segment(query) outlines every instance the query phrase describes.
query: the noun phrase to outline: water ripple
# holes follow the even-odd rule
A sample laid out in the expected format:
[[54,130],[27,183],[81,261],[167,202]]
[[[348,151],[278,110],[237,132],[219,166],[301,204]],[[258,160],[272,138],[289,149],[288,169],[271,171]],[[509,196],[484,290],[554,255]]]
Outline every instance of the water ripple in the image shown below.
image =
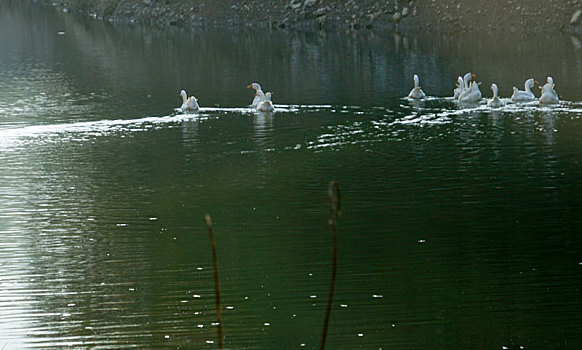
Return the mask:
[[[395,109],[383,107],[364,108],[357,106],[305,105],[276,105],[275,115],[290,113],[295,114],[316,113],[350,113],[350,115],[367,117],[371,118],[371,122],[376,129],[382,126],[393,127],[400,125],[434,126],[453,123],[455,117],[478,113],[485,114],[504,115],[515,114],[522,115],[547,114],[567,114],[573,117],[582,115],[582,102],[563,101],[557,106],[540,106],[536,103],[516,104],[505,98],[506,105],[497,109],[490,109],[485,102],[472,105],[459,105],[450,98],[432,98],[418,102],[405,100]],[[159,117],[155,116],[133,119],[118,119],[42,125],[14,126],[0,130],[0,147],[9,150],[24,139],[38,139],[44,136],[64,133],[82,135],[86,137],[95,137],[113,133],[130,133],[146,131],[155,128],[166,127],[195,119],[203,120],[223,114],[243,114],[253,115],[258,113],[249,107],[202,107],[199,114],[176,114]],[[373,142],[374,140],[358,138],[359,134],[371,131],[359,122],[352,125],[339,125],[333,134],[321,134],[317,140],[306,145],[315,149],[323,147],[334,147],[346,142],[350,144],[368,142]],[[376,118],[382,114],[387,116],[389,121]]]

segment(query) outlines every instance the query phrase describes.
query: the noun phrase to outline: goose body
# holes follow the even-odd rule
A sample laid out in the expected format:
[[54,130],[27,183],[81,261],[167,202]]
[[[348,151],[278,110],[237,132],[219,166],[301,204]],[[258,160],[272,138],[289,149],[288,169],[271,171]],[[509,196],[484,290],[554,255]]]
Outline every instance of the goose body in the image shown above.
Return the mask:
[[199,106],[196,98],[193,96],[188,97],[186,92],[185,90],[181,90],[180,94],[182,98],[182,104],[180,108],[183,112],[196,112],[199,110]]
[[419,79],[418,75],[415,74],[413,78],[414,82],[414,87],[410,92],[408,96],[408,98],[415,99],[424,99],[426,96],[422,89],[420,88],[419,83]]
[[470,88],[470,82],[475,76],[473,73],[469,72],[462,77],[458,77],[457,83],[459,86],[456,90],[455,88],[455,93],[454,98],[458,100],[460,100],[461,96],[468,93]]
[[557,94],[554,89],[555,84],[554,84],[552,76],[547,78],[547,82],[542,88],[541,86],[542,92],[539,101],[542,104],[555,104],[559,103],[559,99]]
[[252,87],[256,92],[253,101],[251,105],[252,108],[257,108],[258,105],[261,101],[261,99],[257,92],[261,91],[262,93],[262,89],[261,86],[257,83],[253,83],[247,86],[247,88],[251,89]]
[[257,111],[262,112],[272,112],[274,111],[274,107],[271,98],[271,94],[269,91],[266,95],[260,90],[258,90],[257,94],[260,99],[260,101],[257,105],[256,107]]
[[460,95],[459,100],[460,102],[473,103],[479,102],[482,98],[482,95],[480,90],[478,86],[480,84],[474,81],[470,84],[469,88]]
[[493,95],[492,99],[488,102],[488,106],[492,108],[498,108],[502,106],[503,106],[503,102],[499,99],[498,94],[498,88],[496,84],[494,82],[491,86],[491,90],[493,91]]
[[535,96],[531,90],[535,84],[538,84],[538,82],[532,78],[532,79],[527,79],[524,85],[525,90],[522,91],[515,87],[513,87],[513,93],[511,97],[512,101],[517,102],[527,102],[535,100]]
[[246,87],[250,89],[255,89],[255,95],[251,107],[261,112],[270,112],[274,111],[274,108],[272,100],[272,96],[271,92],[263,93],[261,86],[257,83],[253,83]]

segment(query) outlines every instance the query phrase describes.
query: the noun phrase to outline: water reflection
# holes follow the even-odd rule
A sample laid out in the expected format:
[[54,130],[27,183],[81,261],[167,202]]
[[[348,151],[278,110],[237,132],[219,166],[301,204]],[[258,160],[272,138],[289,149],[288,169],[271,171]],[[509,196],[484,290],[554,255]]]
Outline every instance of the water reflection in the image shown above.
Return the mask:
[[[171,95],[183,88],[199,98],[201,105],[231,107],[248,105],[244,88],[248,81],[259,80],[276,92],[280,103],[364,105],[384,105],[386,98],[404,96],[410,88],[409,83],[413,74],[419,74],[427,93],[433,96],[449,96],[459,72],[474,71],[485,85],[494,82],[499,83],[501,96],[510,96],[512,86],[521,84],[527,76],[544,77],[551,74],[556,80],[558,89],[566,100],[577,100],[575,77],[580,70],[580,54],[569,36],[546,39],[540,34],[525,37],[508,35],[502,38],[485,34],[458,37],[385,35],[365,32],[351,35],[323,32],[318,33],[274,31],[269,32],[204,30],[192,32],[176,30],[163,31],[138,27],[116,28],[101,22],[83,23],[74,17],[31,12],[30,16],[46,29],[19,33],[18,15],[11,16],[3,26],[16,42],[51,42],[47,49],[51,54],[23,46],[17,54],[31,61],[32,66],[48,61],[50,67],[40,66],[40,70],[26,69],[34,77],[66,76],[68,87],[76,92],[71,98],[84,106],[83,99],[107,99],[110,110],[96,112],[102,115],[130,116],[137,110],[145,113],[159,115],[168,111],[172,101],[179,102]],[[551,42],[556,57],[549,60],[545,52],[545,42]],[[6,71],[22,76],[17,70],[11,69]],[[60,88],[58,93],[68,94]],[[344,62],[350,62],[348,70]]]
[[[450,37],[400,34],[263,31],[248,29],[161,30],[139,27],[117,27],[39,8],[32,2],[6,1],[0,2],[0,255],[0,345],[10,349],[80,347],[215,348],[212,271],[203,214],[213,214],[221,266],[227,348],[317,348],[329,277],[328,207],[324,192],[330,179],[339,180],[345,205],[340,221],[340,273],[329,338],[329,348],[384,348],[399,349],[536,347],[540,344],[580,349],[580,215],[582,189],[579,85],[580,51],[570,36],[494,39],[484,34]],[[456,75],[470,70],[499,84],[503,97],[526,76],[554,76],[563,101],[557,106],[509,103],[492,111],[484,103],[462,107],[450,97]],[[261,81],[278,94],[275,114],[260,114],[249,108],[248,81]],[[199,114],[184,115],[174,111],[182,87],[197,96],[202,107]],[[419,74],[429,98],[418,103],[405,99],[413,74]],[[558,54],[549,56],[542,51],[550,45]]]
[[257,112],[257,116],[252,119],[254,132],[253,137],[259,149],[264,149],[266,150],[270,148],[269,144],[272,148],[273,144],[270,144],[271,136],[273,129],[274,112]]

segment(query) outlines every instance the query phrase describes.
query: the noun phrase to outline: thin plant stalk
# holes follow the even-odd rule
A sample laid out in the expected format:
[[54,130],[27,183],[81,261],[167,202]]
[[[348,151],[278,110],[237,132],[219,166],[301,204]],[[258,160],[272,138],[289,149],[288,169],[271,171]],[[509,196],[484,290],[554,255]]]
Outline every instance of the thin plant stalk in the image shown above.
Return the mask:
[[328,193],[330,200],[330,207],[331,211],[330,215],[329,224],[332,230],[332,271],[329,292],[327,305],[319,350],[325,349],[326,340],[333,300],[337,271],[337,221],[341,208],[339,186],[336,181],[332,181],[329,186]]
[[223,341],[222,320],[221,309],[220,286],[219,279],[218,262],[216,249],[216,245],[215,241],[211,217],[207,214],[205,217],[205,221],[208,228],[208,231],[211,244],[214,272],[215,291],[216,305],[217,323],[218,341],[219,349],[222,350],[223,348]]

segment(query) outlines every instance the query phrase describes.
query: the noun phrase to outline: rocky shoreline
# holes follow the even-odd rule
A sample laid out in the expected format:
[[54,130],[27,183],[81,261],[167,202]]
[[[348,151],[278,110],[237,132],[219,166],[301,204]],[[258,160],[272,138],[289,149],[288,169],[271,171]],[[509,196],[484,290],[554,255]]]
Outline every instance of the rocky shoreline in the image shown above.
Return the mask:
[[479,0],[345,0],[341,1],[327,0],[154,0],[42,0],[45,4],[58,7],[62,11],[80,13],[97,19],[120,23],[144,23],[161,26],[197,27],[218,25],[293,28],[297,27],[366,29],[377,28],[402,31],[437,31],[442,32],[485,31],[537,32],[558,31],[582,33],[582,0],[493,0],[486,2]]

